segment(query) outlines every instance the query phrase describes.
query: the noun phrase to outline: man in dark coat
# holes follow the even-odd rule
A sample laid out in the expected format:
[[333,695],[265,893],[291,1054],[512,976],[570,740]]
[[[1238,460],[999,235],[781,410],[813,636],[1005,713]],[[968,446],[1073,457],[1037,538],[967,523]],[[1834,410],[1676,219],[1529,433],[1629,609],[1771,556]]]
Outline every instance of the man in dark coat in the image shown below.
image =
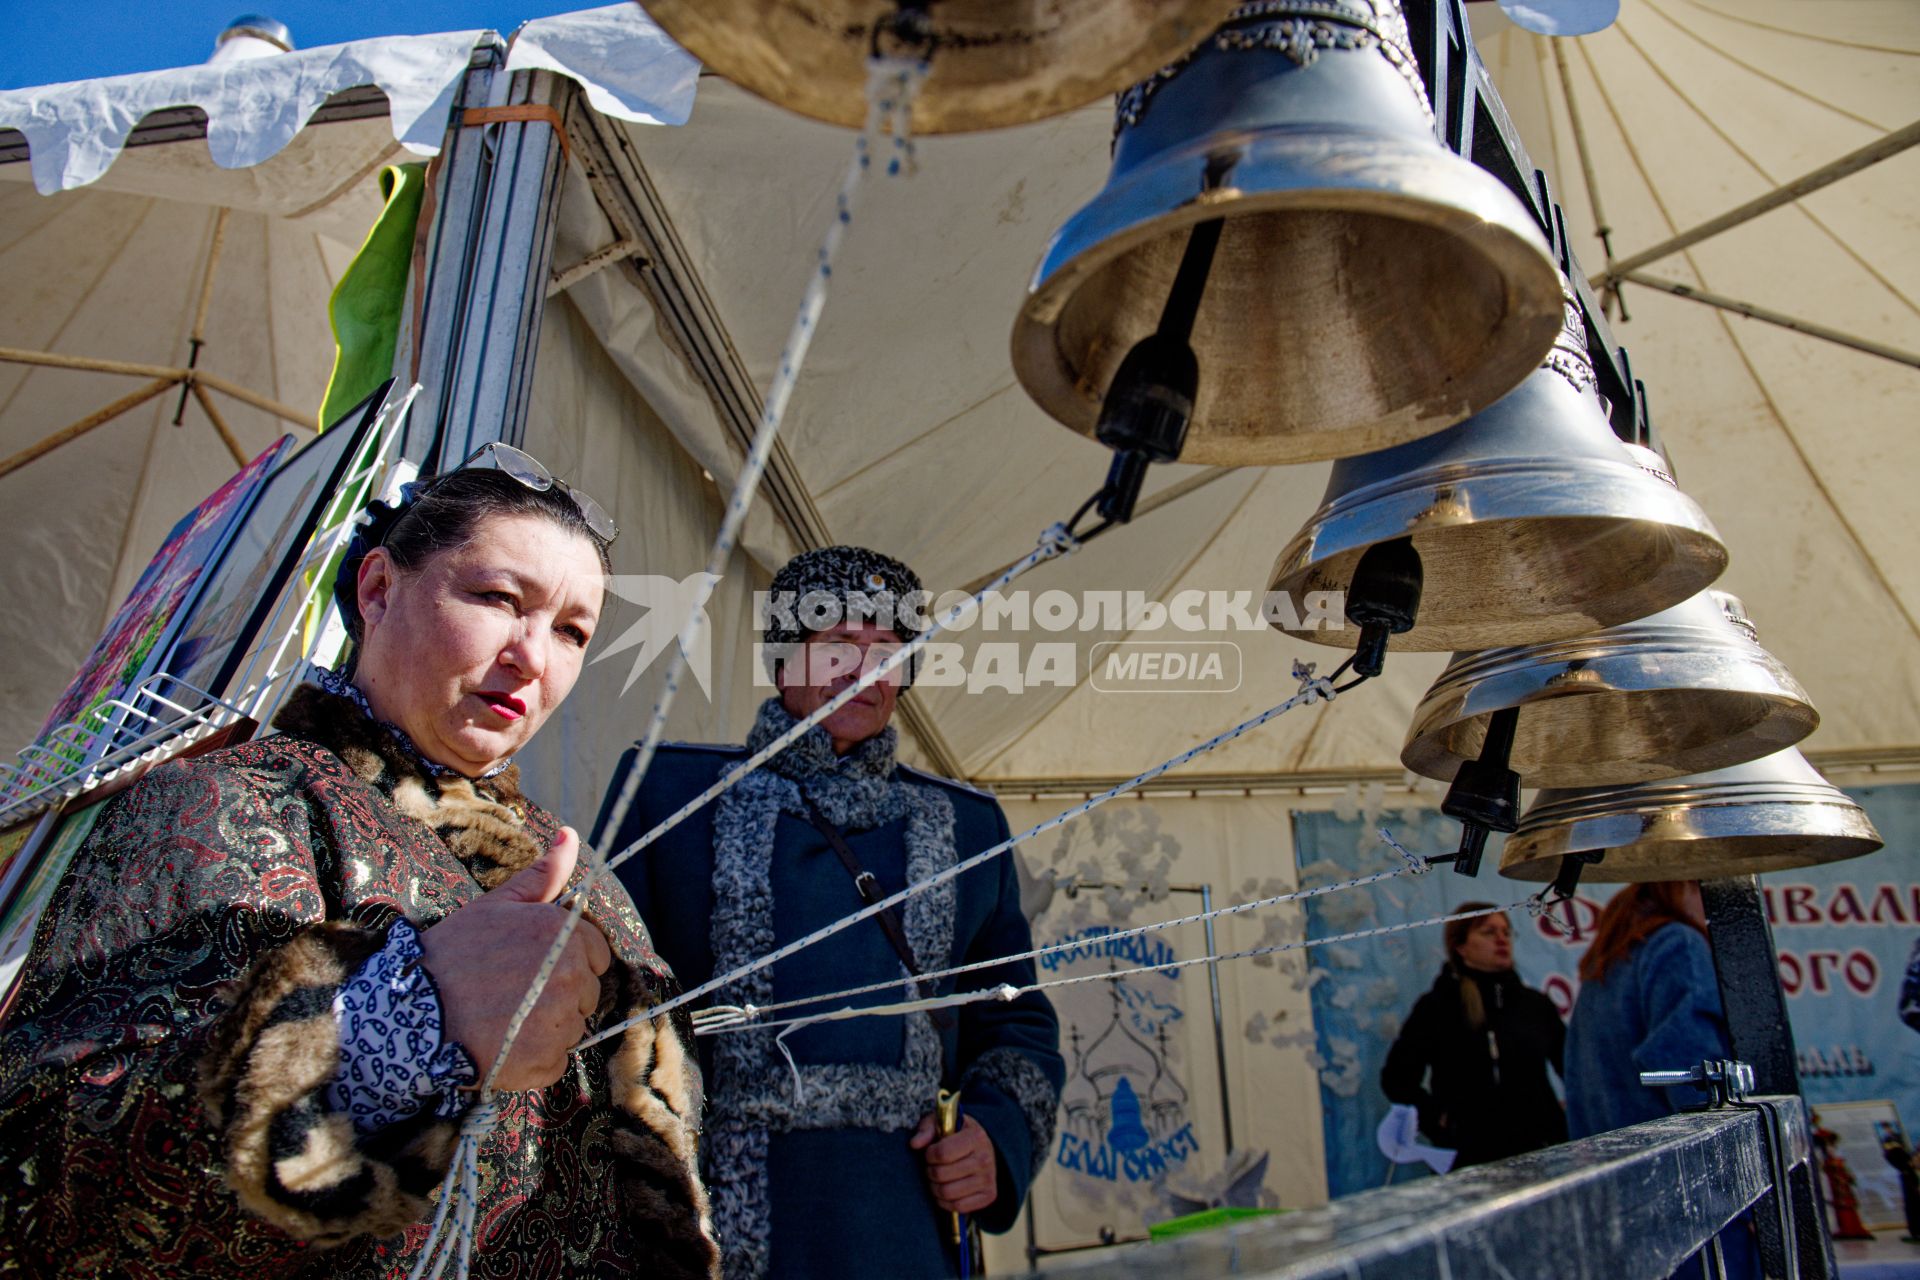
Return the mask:
[[[710,1093],[704,1163],[727,1277],[835,1275],[947,1276],[957,1268],[948,1215],[963,1211],[989,1232],[1010,1227],[1049,1148],[1063,1069],[1054,1010],[1042,995],[941,1010],[838,1021],[792,1031],[752,1030],[705,1037],[700,1045]],[[888,896],[1008,837],[1008,822],[990,795],[897,764],[892,717],[899,675],[873,686],[620,869],[659,950],[689,988],[860,909],[859,876],[872,876],[872,898]],[[860,548],[832,547],[799,556],[774,577],[767,640],[781,694],[762,705],[745,747],[663,746],[620,830],[598,833],[608,851],[623,849],[756,750],[817,709],[923,623],[919,580],[902,563]],[[1032,946],[1010,854],[900,904],[890,926],[865,919],[785,961],[720,989],[713,1003],[762,1006],[1028,951]],[[926,995],[1034,981],[1034,963],[1026,959],[927,984]],[[954,1136],[937,1139],[932,1112],[941,1087],[960,1089],[963,1124]],[[911,994],[901,986],[796,1012],[895,1002]],[[614,796],[634,759],[630,751],[608,794]]]

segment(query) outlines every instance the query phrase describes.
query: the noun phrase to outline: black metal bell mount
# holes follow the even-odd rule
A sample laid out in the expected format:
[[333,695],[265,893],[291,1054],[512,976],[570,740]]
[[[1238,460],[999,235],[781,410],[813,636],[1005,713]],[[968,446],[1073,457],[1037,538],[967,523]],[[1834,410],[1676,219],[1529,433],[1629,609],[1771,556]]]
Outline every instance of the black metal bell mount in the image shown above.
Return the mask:
[[1361,630],[1351,667],[1359,676],[1374,677],[1382,673],[1389,637],[1411,630],[1417,617],[1424,581],[1422,558],[1410,539],[1404,537],[1376,543],[1359,559],[1345,597],[1345,619]]
[[1519,713],[1516,707],[1495,712],[1490,718],[1485,741],[1478,759],[1462,761],[1441,807],[1443,812],[1463,823],[1461,843],[1457,852],[1446,857],[1456,873],[1469,876],[1477,875],[1490,832],[1513,833],[1520,822],[1520,777],[1509,765]]
[[[1095,430],[1096,439],[1116,452],[1098,503],[1100,517],[1116,524],[1130,521],[1150,464],[1176,462],[1184,445],[1199,389],[1199,361],[1190,341],[1224,226],[1224,218],[1199,222],[1192,227],[1171,289],[1154,332],[1137,342],[1123,359],[1104,398]],[[1203,192],[1221,188],[1240,157],[1230,150],[1209,158],[1203,180]]]

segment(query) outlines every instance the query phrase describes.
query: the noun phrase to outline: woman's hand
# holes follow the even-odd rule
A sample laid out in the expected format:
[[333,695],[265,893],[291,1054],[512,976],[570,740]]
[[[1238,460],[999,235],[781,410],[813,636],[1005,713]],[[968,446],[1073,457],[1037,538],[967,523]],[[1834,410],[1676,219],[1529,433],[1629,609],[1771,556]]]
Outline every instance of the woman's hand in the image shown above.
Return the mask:
[[[578,834],[565,827],[546,854],[497,888],[462,907],[422,933],[423,960],[439,989],[449,1037],[465,1045],[484,1080],[499,1052],[508,1025],[570,913],[552,902],[563,890],[578,860]],[[612,956],[604,935],[591,921],[582,921],[569,939],[544,990],[520,1030],[495,1085],[504,1090],[529,1090],[555,1083],[565,1071],[569,1050],[582,1039],[600,996],[599,976],[610,967]]]

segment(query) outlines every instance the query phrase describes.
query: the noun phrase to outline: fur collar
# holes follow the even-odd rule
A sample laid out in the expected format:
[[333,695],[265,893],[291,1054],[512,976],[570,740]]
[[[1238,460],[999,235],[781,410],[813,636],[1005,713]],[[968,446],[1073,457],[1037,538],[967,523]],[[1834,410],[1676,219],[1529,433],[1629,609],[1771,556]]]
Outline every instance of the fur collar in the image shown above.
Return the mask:
[[[771,759],[765,769],[793,784],[794,813],[805,817],[805,805],[797,803],[802,791],[830,821],[847,830],[866,830],[897,820],[904,811],[901,791],[893,785],[897,732],[891,726],[842,755],[836,754],[829,733],[817,724]],[[751,752],[757,752],[799,723],[776,695],[763,701],[746,743]]]
[[486,890],[495,887],[540,857],[544,842],[526,825],[530,806],[520,790],[518,767],[511,765],[488,779],[477,781],[455,774],[435,775],[427,771],[382,725],[368,717],[353,700],[305,683],[294,690],[272,722],[277,730],[317,743],[335,754],[357,778],[381,792],[403,813],[424,823],[459,857]]

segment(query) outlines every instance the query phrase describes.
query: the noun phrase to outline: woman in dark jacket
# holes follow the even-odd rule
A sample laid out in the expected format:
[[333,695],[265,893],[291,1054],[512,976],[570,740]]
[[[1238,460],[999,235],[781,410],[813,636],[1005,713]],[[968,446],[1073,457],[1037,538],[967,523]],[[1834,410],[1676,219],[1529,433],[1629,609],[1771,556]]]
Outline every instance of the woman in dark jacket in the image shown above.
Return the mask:
[[[1422,1131],[1432,1143],[1458,1151],[1455,1167],[1487,1162],[1562,1142],[1568,1137],[1565,1113],[1547,1078],[1547,1064],[1561,1072],[1565,1030],[1557,1011],[1545,994],[1525,986],[1513,970],[1511,923],[1503,912],[1449,922],[1444,935],[1448,958],[1431,990],[1419,999],[1389,1054],[1380,1081],[1390,1101],[1417,1107]],[[1466,903],[1462,911],[1482,910],[1494,904]]]

